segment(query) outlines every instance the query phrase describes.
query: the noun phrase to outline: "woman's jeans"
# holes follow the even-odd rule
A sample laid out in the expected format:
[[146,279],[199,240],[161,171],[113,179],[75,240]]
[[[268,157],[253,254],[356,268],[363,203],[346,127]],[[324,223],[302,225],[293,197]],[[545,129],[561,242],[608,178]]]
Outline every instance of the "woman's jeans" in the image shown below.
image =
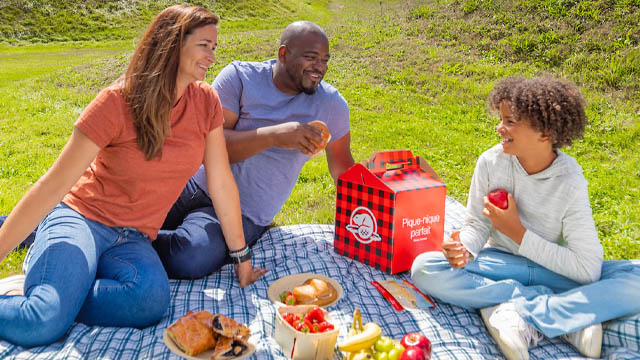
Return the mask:
[[[170,278],[175,279],[195,279],[204,277],[218,270],[224,265],[230,262],[227,245],[225,239],[210,198],[195,182],[192,177],[188,182],[179,197],[170,210],[160,231],[153,244]],[[252,247],[267,229],[267,227],[254,224],[249,218],[242,216],[242,223],[246,244]]]
[[169,281],[161,263],[147,236],[132,228],[120,227],[110,227],[88,219],[61,203],[52,210],[39,226],[34,244],[30,248],[24,263],[26,277],[24,289],[25,296],[0,296],[0,338],[21,346],[37,346],[53,343],[64,335],[74,320],[89,325],[124,327],[146,327],[158,321],[164,315],[169,303]]
[[582,285],[561,275],[557,274],[526,258],[494,249],[483,249],[475,261],[471,261],[462,269],[453,269],[442,252],[433,252],[423,253],[415,259],[411,272],[411,277],[419,288],[447,303],[471,309],[479,309],[506,302],[512,302],[523,319],[548,337],[554,337],[573,332],[588,326],[627,315],[640,313],[640,262],[636,260],[632,261],[604,261],[600,280],[587,285]]

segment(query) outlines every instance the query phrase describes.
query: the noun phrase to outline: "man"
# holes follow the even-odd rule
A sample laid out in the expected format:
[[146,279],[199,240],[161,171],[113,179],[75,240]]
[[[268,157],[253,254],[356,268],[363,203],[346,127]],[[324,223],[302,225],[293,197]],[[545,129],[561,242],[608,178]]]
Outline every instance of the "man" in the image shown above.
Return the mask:
[[[220,95],[225,120],[224,129],[231,166],[240,194],[245,240],[251,247],[266,230],[289,196],[306,161],[319,150],[315,144],[322,142],[320,130],[306,124],[314,119],[326,122],[332,137],[326,148],[328,167],[334,181],[354,163],[350,150],[349,110],[346,102],[336,89],[322,80],[328,68],[329,55],[329,42],[326,33],[316,24],[306,21],[298,21],[287,26],[281,36],[277,58],[260,63],[235,61],[224,68],[211,85]],[[208,195],[205,172],[201,168],[191,179],[169,213],[154,245],[170,277],[191,279],[206,276],[232,260],[236,263],[250,259],[250,249],[229,252],[224,241],[224,236]],[[256,279],[263,275],[267,270],[254,268],[252,276]]]

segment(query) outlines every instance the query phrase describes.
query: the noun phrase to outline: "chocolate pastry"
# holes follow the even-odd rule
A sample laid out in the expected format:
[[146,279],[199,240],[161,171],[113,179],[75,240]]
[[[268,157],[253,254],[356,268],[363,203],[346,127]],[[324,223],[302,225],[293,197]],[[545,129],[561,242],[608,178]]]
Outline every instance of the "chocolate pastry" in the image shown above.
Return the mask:
[[212,360],[231,359],[242,355],[248,350],[248,345],[244,339],[238,338],[233,339],[225,337],[221,337],[218,342],[211,357]]
[[239,323],[232,319],[220,314],[215,314],[212,323],[212,327],[215,332],[225,337],[230,338],[247,338],[250,336],[250,332],[249,328],[244,325]]

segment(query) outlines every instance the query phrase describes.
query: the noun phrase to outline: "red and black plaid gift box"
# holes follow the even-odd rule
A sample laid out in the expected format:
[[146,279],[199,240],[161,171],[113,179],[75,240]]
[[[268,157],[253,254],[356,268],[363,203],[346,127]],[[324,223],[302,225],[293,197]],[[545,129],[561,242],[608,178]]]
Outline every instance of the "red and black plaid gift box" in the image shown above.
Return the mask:
[[394,150],[373,153],[369,160],[369,168],[357,163],[338,178],[336,208],[334,250],[339,254],[349,257],[388,273],[396,273],[409,270],[415,257],[426,251],[439,251],[443,240],[446,190],[446,186],[435,172],[423,158],[414,156],[410,150]]

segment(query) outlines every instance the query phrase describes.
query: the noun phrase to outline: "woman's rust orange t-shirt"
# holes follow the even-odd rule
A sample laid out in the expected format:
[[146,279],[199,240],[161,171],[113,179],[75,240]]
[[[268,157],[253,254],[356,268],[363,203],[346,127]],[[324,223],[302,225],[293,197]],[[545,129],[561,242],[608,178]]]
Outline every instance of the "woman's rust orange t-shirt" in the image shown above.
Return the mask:
[[62,201],[87,218],[109,226],[130,227],[148,235],[151,239],[155,239],[166,215],[188,180],[203,162],[206,136],[209,132],[223,123],[222,109],[217,93],[206,83],[196,82],[189,85],[171,113],[171,131],[165,139],[161,157],[147,161],[143,152],[139,150],[132,116],[119,87],[114,85],[102,90],[83,112],[74,125],[101,148],[96,158]]

